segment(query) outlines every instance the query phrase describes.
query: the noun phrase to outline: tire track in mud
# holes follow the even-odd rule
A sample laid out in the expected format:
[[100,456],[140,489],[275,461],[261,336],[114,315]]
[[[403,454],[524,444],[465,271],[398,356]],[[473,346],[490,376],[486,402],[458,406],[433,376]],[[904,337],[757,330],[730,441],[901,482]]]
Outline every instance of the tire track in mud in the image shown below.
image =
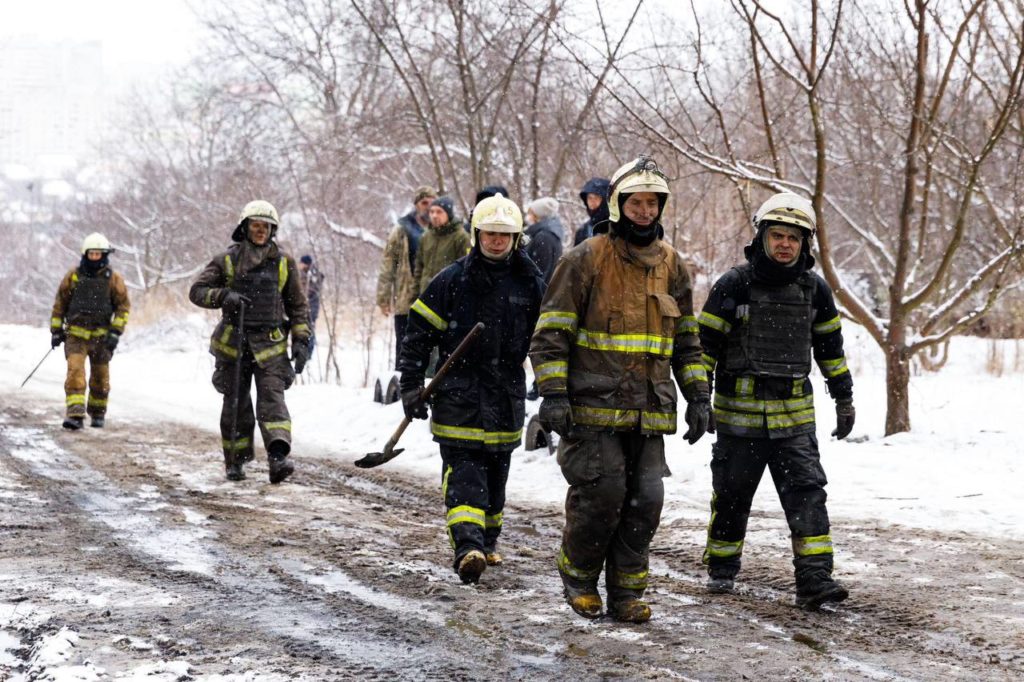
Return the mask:
[[[249,479],[236,485],[223,482],[216,436],[176,424],[120,424],[102,432],[68,434],[47,423],[53,415],[0,398],[0,461],[31,494],[44,502],[50,522],[21,518],[1,527],[0,572],[21,566],[21,595],[55,613],[49,624],[71,624],[96,644],[121,641],[107,656],[110,669],[146,657],[123,642],[126,636],[152,641],[162,656],[189,661],[194,675],[252,670],[285,676],[303,674],[318,679],[450,679],[455,677],[669,679],[809,679],[831,672],[845,679],[1011,679],[1024,671],[1019,622],[1014,637],[1014,603],[1024,600],[1019,556],[1008,543],[904,529],[834,526],[843,550],[883,568],[848,580],[854,596],[834,611],[808,615],[792,606],[791,566],[778,548],[765,547],[746,561],[738,595],[713,598],[704,593],[698,547],[692,546],[693,525],[675,523],[662,528],[653,544],[653,621],[644,627],[578,619],[563,603],[553,561],[561,530],[561,509],[508,504],[502,542],[508,565],[488,571],[479,587],[462,586],[452,571],[438,486],[388,469],[360,470],[334,459],[301,456],[295,476],[282,486],[267,485],[265,462],[249,465]],[[31,582],[6,541],[14,533],[46,537],[49,556],[42,567],[55,585],[63,572],[88,591],[116,576],[151,599],[117,609],[54,601]],[[195,541],[207,559],[207,571],[174,569],[170,558],[132,536],[150,528]],[[27,428],[68,453],[67,471],[42,471],[30,461],[8,454]],[[1009,601],[1003,604],[957,599],[951,592],[976,587],[976,597],[992,598],[992,581]],[[896,536],[907,538],[907,557],[921,552],[923,561],[885,561]],[[142,514],[153,526],[117,527],[101,514]],[[924,588],[886,594],[885,582],[911,584],[921,577],[922,562],[929,568]],[[963,575],[976,565],[981,554],[984,573],[1005,576],[968,586]],[[986,624],[1006,620],[1005,628],[978,629],[979,603],[991,610]]]

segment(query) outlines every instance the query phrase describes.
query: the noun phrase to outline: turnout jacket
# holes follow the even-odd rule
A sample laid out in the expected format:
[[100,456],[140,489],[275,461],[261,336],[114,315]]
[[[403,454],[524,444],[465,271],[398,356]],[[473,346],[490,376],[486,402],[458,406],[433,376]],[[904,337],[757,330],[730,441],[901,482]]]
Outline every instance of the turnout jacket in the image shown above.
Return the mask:
[[[264,367],[279,356],[288,354],[286,332],[290,327],[292,344],[307,343],[310,335],[308,304],[294,259],[281,251],[276,243],[272,242],[266,247],[268,251],[257,266],[242,275],[236,276],[242,244],[233,244],[224,252],[214,257],[191,286],[189,298],[197,306],[211,309],[220,308],[229,290],[236,290],[253,300],[246,312],[245,341],[258,365]],[[239,333],[236,319],[224,315],[211,336],[210,351],[219,361],[234,362],[238,359]]]
[[94,274],[87,273],[80,267],[73,268],[64,276],[58,288],[51,314],[50,328],[52,333],[66,327],[67,335],[85,340],[103,337],[111,330],[117,333],[123,333],[129,316],[130,304],[126,285],[122,276],[105,265]]
[[544,285],[539,270],[522,250],[516,249],[506,263],[490,263],[475,249],[437,274],[410,309],[406,336],[402,346],[399,365],[402,392],[421,388],[433,346],[439,349],[438,367],[448,358],[476,322],[483,322],[486,328],[459,362],[452,366],[431,398],[431,431],[436,442],[457,447],[504,452],[512,451],[520,444],[525,412],[525,373],[523,367],[529,347],[530,335],[537,321]]
[[413,276],[416,254],[423,230],[416,221],[414,211],[402,217],[389,235],[384,250],[378,276],[377,289],[377,306],[391,305],[393,315],[407,315],[411,305],[419,293],[416,281]]
[[541,396],[568,394],[576,429],[604,431],[640,430],[643,434],[670,434],[676,432],[677,396],[673,373],[687,401],[708,399],[708,383],[699,345],[697,321],[693,311],[691,280],[678,251],[659,239],[642,248],[609,234],[601,234],[568,251],[559,261],[545,295],[530,354]]
[[462,228],[462,221],[453,220],[439,228],[429,227],[422,236],[415,260],[414,277],[417,293],[422,295],[433,277],[449,265],[466,255],[471,247],[470,236]]
[[704,349],[704,362],[709,372],[714,371],[714,410],[719,434],[751,438],[784,438],[816,431],[811,381],[807,378],[811,368],[811,355],[825,378],[829,392],[835,400],[852,397],[853,382],[844,355],[840,318],[830,287],[819,275],[807,269],[789,282],[771,281],[760,274],[752,262],[731,269],[714,284],[699,318],[701,343]]

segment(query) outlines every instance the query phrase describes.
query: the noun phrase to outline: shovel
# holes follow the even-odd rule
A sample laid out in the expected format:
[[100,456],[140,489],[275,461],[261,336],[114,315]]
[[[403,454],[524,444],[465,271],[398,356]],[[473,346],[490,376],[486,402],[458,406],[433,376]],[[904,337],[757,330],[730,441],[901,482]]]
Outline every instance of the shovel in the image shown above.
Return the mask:
[[[474,342],[486,326],[479,321],[462,340],[421,393],[421,399],[427,401],[436,387],[456,361],[460,359]],[[406,416],[386,444],[381,452],[369,453],[353,463],[359,468],[372,468],[384,464],[400,454],[404,449],[395,447],[404,432],[411,422],[410,418]]]

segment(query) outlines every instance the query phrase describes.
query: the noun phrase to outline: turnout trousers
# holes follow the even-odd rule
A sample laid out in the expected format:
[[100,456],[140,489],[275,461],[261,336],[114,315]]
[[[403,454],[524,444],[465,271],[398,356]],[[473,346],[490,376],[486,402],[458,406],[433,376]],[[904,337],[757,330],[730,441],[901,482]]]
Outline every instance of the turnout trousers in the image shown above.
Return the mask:
[[734,578],[740,569],[745,534],[752,501],[766,466],[770,472],[791,532],[797,588],[831,575],[833,564],[832,546],[824,486],[828,483],[820,461],[816,436],[812,433],[777,439],[756,439],[719,435],[713,447],[712,472],[713,492],[707,543],[703,558],[711,577]]
[[558,564],[561,574],[583,587],[596,589],[599,576],[603,568],[609,598],[641,597],[648,584],[648,562],[649,546],[658,527],[664,499],[663,477],[670,475],[665,459],[663,436],[631,432],[594,433],[585,432],[561,439],[557,460],[569,485],[565,507],[566,518]]
[[[105,417],[110,387],[109,364],[113,354],[105,347],[105,335],[87,340],[69,335],[65,342],[65,355],[67,362],[67,371],[65,385],[67,417],[83,418],[87,414],[91,417]],[[88,391],[88,399],[86,395],[86,362],[87,358],[89,362]]]
[[471,550],[478,550],[487,553],[494,552],[502,527],[506,485],[510,467],[511,453],[456,447],[441,444],[440,449],[442,460],[442,488],[446,509],[446,522],[449,539],[455,555],[454,565],[456,569],[461,558]]
[[[262,367],[256,362],[250,349],[247,347],[242,355],[237,410],[237,433],[232,435],[235,369],[237,363],[217,360],[213,377],[213,385],[223,396],[220,424],[225,465],[251,461],[254,457],[254,430],[258,421],[264,444],[268,452],[275,448],[284,454],[290,453],[291,437],[291,420],[285,401],[284,392],[293,383],[295,375],[285,353],[267,359]],[[257,397],[254,415],[250,391],[254,379]]]

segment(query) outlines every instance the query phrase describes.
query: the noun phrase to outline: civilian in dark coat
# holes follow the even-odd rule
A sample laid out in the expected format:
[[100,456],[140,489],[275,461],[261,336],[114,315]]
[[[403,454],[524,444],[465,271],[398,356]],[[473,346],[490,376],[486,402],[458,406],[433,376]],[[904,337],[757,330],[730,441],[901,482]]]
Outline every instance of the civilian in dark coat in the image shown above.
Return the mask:
[[543,274],[545,285],[549,281],[563,250],[564,228],[557,214],[558,204],[554,198],[544,197],[536,200],[527,205],[527,222],[529,226],[525,232],[529,240],[525,250]]
[[607,201],[610,189],[610,182],[607,178],[594,177],[587,181],[580,192],[580,197],[588,213],[588,219],[577,228],[574,238],[574,246],[597,234],[607,232],[609,215]]

